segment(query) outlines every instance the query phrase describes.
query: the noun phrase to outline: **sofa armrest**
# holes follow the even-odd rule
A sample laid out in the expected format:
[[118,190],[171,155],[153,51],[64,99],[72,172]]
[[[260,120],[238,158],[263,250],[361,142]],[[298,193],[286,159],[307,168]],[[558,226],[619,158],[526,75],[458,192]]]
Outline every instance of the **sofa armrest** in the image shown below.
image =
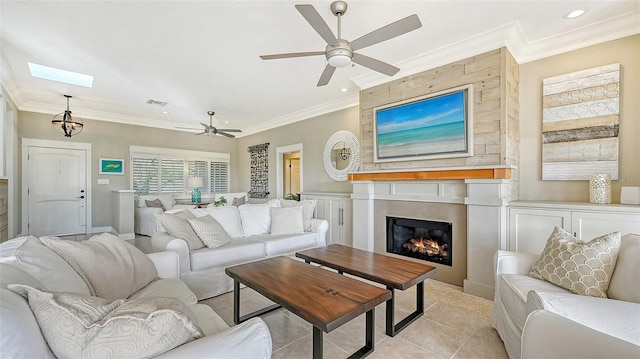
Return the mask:
[[173,237],[168,232],[157,231],[151,238],[151,242],[154,252],[165,251],[173,251],[177,254],[179,258],[180,274],[184,274],[190,272],[190,258],[188,245],[185,240]]
[[270,359],[272,352],[272,342],[270,333],[266,324],[259,318],[253,318],[245,322],[218,333],[198,339],[178,347],[155,358],[163,359],[204,358],[243,358]]
[[539,255],[529,253],[498,250],[494,257],[494,272],[496,275],[507,274],[520,274],[524,275],[528,274],[534,262],[538,259]]
[[197,205],[187,204],[176,204],[170,209],[174,210],[179,209],[194,209],[198,208]]
[[327,220],[322,219],[312,218],[310,222],[311,232],[317,233],[317,246],[326,246],[326,235],[329,228],[329,224]]
[[180,264],[179,257],[177,253],[173,251],[162,251],[160,252],[148,253],[147,256],[153,263],[158,273],[158,278],[174,278],[179,277],[180,273]]
[[595,297],[570,293],[562,293],[540,292],[532,290],[527,293],[526,313],[528,314],[541,309],[561,316],[574,322],[610,336],[633,343],[640,346],[640,304],[606,298]]
[[[522,338],[522,359],[555,358],[640,358],[640,347],[631,343],[606,334],[568,319],[560,315],[544,310],[537,310],[529,315],[523,329]],[[594,311],[600,310],[594,307]]]

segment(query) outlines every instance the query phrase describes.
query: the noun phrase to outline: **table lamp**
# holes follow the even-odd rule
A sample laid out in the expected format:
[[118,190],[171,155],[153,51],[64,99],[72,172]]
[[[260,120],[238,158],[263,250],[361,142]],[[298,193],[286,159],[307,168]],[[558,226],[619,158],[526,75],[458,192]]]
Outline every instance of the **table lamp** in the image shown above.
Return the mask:
[[203,179],[199,177],[190,177],[188,180],[188,187],[193,188],[192,195],[192,203],[200,203],[201,201],[201,194],[199,190],[200,187],[203,187]]

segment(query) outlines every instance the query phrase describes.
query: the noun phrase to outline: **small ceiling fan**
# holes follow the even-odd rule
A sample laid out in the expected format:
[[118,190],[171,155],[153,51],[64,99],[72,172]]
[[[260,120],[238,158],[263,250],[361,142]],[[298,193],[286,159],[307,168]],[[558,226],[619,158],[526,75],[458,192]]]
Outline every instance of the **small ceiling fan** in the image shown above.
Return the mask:
[[346,13],[347,3],[343,1],[336,1],[331,4],[331,11],[337,18],[337,38],[313,6],[309,4],[294,5],[296,8],[314,29],[327,43],[325,51],[304,52],[267,55],[259,56],[264,60],[321,55],[325,55],[328,62],[317,84],[318,88],[328,84],[336,68],[346,66],[354,62],[375,71],[391,76],[395,75],[400,69],[394,66],[384,62],[355,52],[355,51],[390,39],[422,27],[419,17],[414,14],[375,30],[350,42],[341,38],[341,17]]
[[[209,125],[205,124],[206,123],[201,123],[202,126],[204,126],[204,131],[196,134],[197,135],[206,134],[207,136],[219,134],[231,138],[235,138],[235,136],[226,132],[243,132],[238,129],[218,129],[212,125],[212,116],[216,113],[212,111],[208,111],[207,113],[209,116]],[[184,129],[195,130],[195,128],[175,127],[179,129]]]

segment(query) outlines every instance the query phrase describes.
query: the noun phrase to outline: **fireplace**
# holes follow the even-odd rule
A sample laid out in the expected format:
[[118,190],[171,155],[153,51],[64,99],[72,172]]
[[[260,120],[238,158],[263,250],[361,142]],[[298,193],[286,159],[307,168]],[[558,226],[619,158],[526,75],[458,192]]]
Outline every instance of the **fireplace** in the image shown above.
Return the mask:
[[417,219],[393,217],[386,216],[387,228],[387,252],[450,266],[452,265],[452,224],[447,222],[441,222]]

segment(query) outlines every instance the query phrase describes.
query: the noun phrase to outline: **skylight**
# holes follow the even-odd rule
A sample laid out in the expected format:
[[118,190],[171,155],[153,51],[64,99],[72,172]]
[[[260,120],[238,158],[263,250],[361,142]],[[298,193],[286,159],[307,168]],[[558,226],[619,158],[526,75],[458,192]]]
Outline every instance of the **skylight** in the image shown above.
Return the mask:
[[83,74],[54,68],[32,63],[29,62],[28,65],[32,76],[38,78],[60,82],[75,85],[91,88],[93,84],[93,76]]

